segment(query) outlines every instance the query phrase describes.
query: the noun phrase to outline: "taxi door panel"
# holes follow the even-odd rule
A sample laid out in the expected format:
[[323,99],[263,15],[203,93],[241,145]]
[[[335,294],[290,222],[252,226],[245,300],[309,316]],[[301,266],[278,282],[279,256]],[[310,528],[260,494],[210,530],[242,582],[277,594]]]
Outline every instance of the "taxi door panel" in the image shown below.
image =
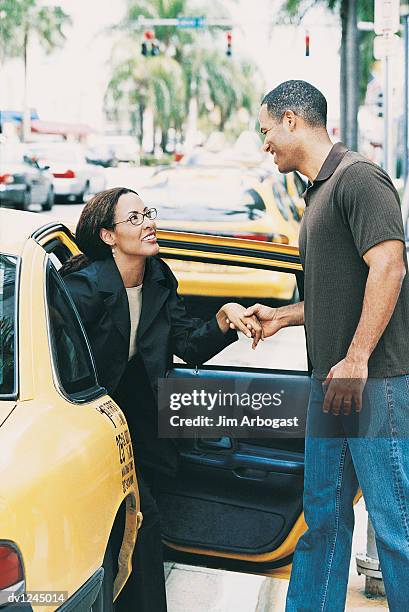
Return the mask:
[[[217,566],[221,566],[221,556],[235,561],[234,569],[249,569],[248,564],[262,562],[264,570],[277,566],[277,560],[272,553],[285,543],[302,513],[303,476],[304,468],[304,438],[236,439],[224,436],[218,439],[196,439],[179,441],[181,467],[177,477],[173,479],[161,477],[159,483],[158,505],[161,513],[164,538],[168,545],[167,556],[188,562],[192,553],[207,556],[217,555]],[[221,380],[228,378],[266,378],[266,374],[221,368],[203,369],[197,372],[185,367],[177,367],[170,372],[169,377],[199,378],[203,377]],[[309,378],[307,374],[286,372],[282,373],[272,372],[268,375],[275,387],[278,382],[284,390],[290,386],[297,389],[298,395],[302,400],[306,413],[309,391]],[[282,563],[289,561],[284,555]]]

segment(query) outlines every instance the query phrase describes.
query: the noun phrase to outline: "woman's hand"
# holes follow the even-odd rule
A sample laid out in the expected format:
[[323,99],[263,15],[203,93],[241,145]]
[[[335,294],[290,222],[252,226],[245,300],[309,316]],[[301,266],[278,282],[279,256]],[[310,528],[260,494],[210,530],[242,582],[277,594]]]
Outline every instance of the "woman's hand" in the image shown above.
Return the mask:
[[221,307],[216,316],[217,321],[220,328],[223,333],[227,333],[229,328],[238,330],[245,334],[248,338],[253,338],[252,348],[255,349],[260,339],[264,340],[262,327],[256,316],[246,316],[244,307],[237,303],[227,303]]

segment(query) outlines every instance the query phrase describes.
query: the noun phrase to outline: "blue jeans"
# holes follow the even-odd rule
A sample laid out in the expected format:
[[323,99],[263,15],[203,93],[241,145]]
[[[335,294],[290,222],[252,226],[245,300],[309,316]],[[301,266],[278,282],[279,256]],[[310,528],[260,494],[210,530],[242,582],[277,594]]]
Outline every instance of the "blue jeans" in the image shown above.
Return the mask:
[[[342,612],[345,606],[354,521],[353,500],[360,485],[368,512],[375,530],[377,546],[390,612],[404,612],[409,610],[409,437],[407,433],[409,422],[409,374],[385,379],[369,379],[370,407],[363,402],[362,413],[370,408],[371,413],[365,424],[365,435],[323,437],[317,433],[317,421],[328,416],[322,413],[323,393],[321,382],[312,377],[307,420],[304,487],[304,513],[308,529],[298,542],[294,556],[290,583],[287,597],[286,612]],[[334,417],[339,424],[350,417]]]

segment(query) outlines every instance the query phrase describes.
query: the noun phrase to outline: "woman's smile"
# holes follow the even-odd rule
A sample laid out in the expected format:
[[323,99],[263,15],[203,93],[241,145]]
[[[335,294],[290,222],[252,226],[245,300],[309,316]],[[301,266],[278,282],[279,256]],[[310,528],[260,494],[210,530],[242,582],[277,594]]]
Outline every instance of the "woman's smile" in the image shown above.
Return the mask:
[[146,235],[142,238],[142,241],[153,242],[157,242],[156,235],[156,231],[152,230]]

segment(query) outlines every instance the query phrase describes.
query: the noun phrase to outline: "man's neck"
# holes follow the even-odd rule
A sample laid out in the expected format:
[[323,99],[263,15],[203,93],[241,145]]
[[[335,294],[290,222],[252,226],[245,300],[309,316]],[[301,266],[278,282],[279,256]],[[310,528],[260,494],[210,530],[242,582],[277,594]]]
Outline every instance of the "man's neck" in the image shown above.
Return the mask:
[[298,169],[300,173],[308,177],[311,182],[314,182],[321,168],[329,154],[333,146],[333,144],[327,135],[316,138],[309,139],[309,141],[306,145],[304,158],[300,160]]

